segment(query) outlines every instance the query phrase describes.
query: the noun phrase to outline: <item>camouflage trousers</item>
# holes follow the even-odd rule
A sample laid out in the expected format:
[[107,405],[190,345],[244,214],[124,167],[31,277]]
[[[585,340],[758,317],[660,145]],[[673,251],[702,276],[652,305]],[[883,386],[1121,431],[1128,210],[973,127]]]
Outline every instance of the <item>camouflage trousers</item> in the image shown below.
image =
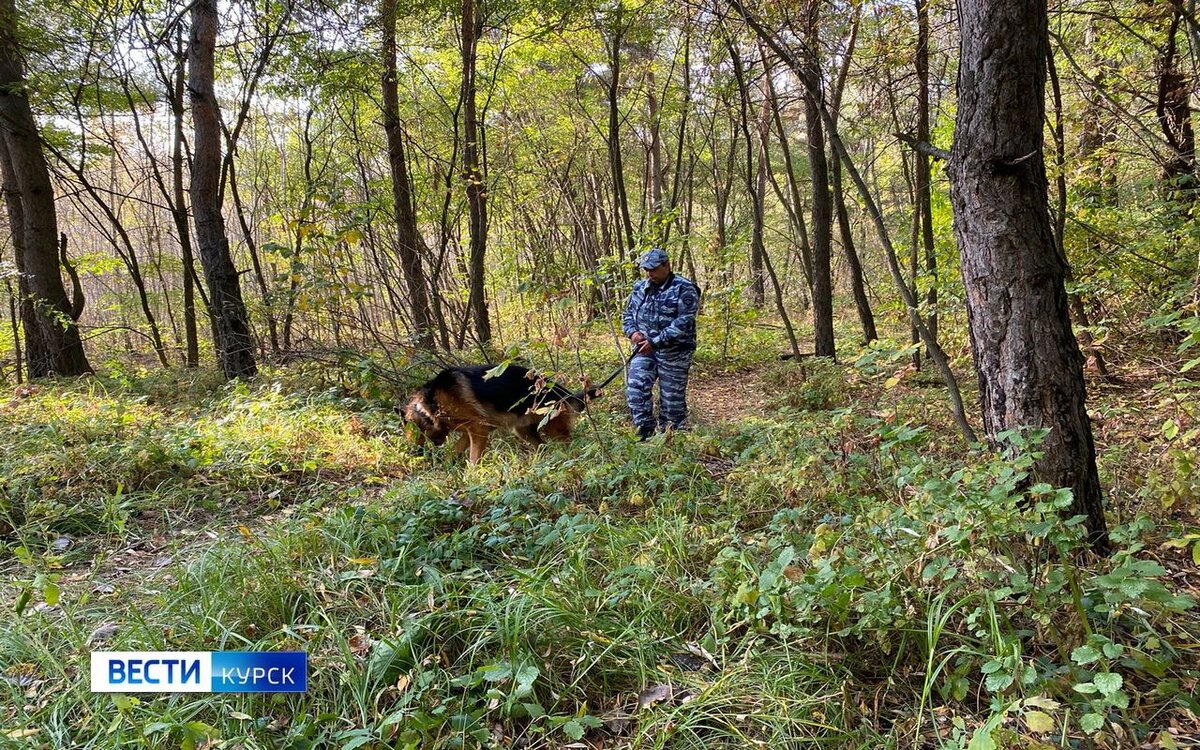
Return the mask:
[[[693,351],[669,352],[656,351],[651,354],[634,356],[629,365],[626,381],[626,394],[635,427],[644,434],[653,432],[657,423],[658,429],[664,429],[669,425],[675,428],[683,427],[687,417],[686,391],[688,376],[693,357]],[[654,415],[653,388],[656,379],[659,383],[660,406],[657,422]]]

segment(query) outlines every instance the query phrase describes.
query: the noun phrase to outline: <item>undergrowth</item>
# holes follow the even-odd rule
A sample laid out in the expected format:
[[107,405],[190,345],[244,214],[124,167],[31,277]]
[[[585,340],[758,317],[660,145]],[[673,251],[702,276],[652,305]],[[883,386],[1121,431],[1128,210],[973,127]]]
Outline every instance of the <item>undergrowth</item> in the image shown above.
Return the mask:
[[[390,386],[369,391],[369,367],[335,379],[294,368],[266,375],[250,386],[120,375],[49,387],[0,411],[5,626],[0,633],[0,746],[233,748],[604,747],[660,748],[827,747],[1132,747],[1195,732],[1198,621],[1194,606],[1196,448],[1186,418],[1145,484],[1123,498],[1116,553],[1102,561],[1087,555],[1078,519],[1062,517],[1072,498],[1029,475],[1039,435],[1009,434],[1009,457],[959,446],[948,429],[916,415],[930,396],[901,351],[869,351],[852,364],[779,361],[758,370],[769,399],[765,414],[636,443],[614,398],[592,412],[570,445],[550,445],[531,455],[504,439],[474,468],[442,453],[412,454],[392,411]],[[95,650],[305,650],[310,656],[309,692],[302,696],[99,695],[87,691],[87,653]]]

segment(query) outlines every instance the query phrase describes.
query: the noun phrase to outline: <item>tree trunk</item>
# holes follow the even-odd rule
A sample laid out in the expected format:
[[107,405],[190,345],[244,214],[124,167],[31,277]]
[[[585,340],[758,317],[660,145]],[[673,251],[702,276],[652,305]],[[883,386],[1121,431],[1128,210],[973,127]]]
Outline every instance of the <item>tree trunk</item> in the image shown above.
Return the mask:
[[185,366],[191,368],[197,367],[199,363],[199,354],[194,281],[194,257],[184,193],[183,170],[185,158],[184,150],[185,142],[183,127],[185,82],[184,59],[182,32],[177,30],[178,61],[176,65],[171,102],[173,129],[172,156],[172,183],[173,197],[172,214],[180,244],[183,269],[183,297],[185,340]]
[[620,125],[619,96],[621,52],[624,34],[623,21],[623,3],[618,0],[614,18],[614,25],[609,52],[610,76],[608,88],[608,150],[614,190],[614,206],[618,233],[623,232],[623,242],[617,242],[621,259],[624,260],[626,250],[632,255],[635,249],[635,241],[625,185],[623,161],[620,143]]
[[11,280],[9,277],[5,282],[9,298],[9,308],[11,332],[13,338],[14,358],[14,370],[16,383],[20,385],[24,380],[23,367],[24,363],[20,332],[21,328],[20,315],[18,311],[18,292],[14,290]]
[[[801,264],[807,286],[811,292],[813,281],[813,265],[811,247],[806,223],[804,219],[804,205],[800,192],[799,181],[794,170],[789,140],[782,122],[778,98],[771,78],[767,77],[766,81],[770,99],[774,128],[780,144],[784,162],[791,201],[784,200],[781,190],[777,190],[781,201],[785,206],[798,235]],[[769,176],[774,184],[773,174]]]
[[463,167],[469,213],[469,305],[478,343],[483,346],[490,341],[492,334],[485,293],[487,222],[487,197],[484,171],[481,166],[481,151],[482,124],[478,119],[476,100],[476,55],[478,38],[483,30],[483,15],[477,12],[475,0],[462,0],[462,77],[464,132]]
[[831,168],[832,187],[835,198],[839,233],[849,270],[852,294],[863,333],[864,343],[869,344],[879,338],[869,300],[866,294],[863,268],[854,241],[848,209],[843,191],[841,163],[835,158]]
[[1047,0],[1013,0],[1000,4],[984,0],[963,0],[959,3],[961,28],[958,113],[949,170],[973,353],[981,391],[982,415],[988,437],[994,442],[1002,431],[1026,427],[1048,429],[1036,470],[1040,480],[1074,491],[1073,512],[1085,515],[1090,538],[1097,551],[1106,551],[1108,542],[1092,434],[1086,407],[1081,353],[1071,328],[1064,282],[1065,266],[1056,248],[1048,208],[1048,190],[1043,154],[1044,99],[1048,32]]
[[215,44],[218,24],[216,0],[196,0],[192,7],[188,68],[194,130],[194,152],[190,191],[201,260],[208,287],[216,337],[215,343],[221,368],[227,379],[254,377],[257,371],[248,317],[241,293],[239,276],[233,264],[221,208],[219,184],[221,165],[221,134],[219,110],[214,91]]
[[[1064,264],[1065,282],[1073,287],[1075,280],[1072,267],[1066,254],[1065,243],[1065,227],[1067,218],[1068,196],[1066,176],[1066,151],[1062,95],[1053,50],[1048,48],[1047,68],[1052,86],[1054,109],[1053,131],[1055,148],[1056,204],[1053,224],[1056,248]],[[1093,364],[1099,374],[1107,380],[1111,379],[1104,356],[1095,345],[1091,332],[1091,322],[1081,294],[1075,291],[1068,294],[1069,306],[1075,325],[1079,327],[1078,337],[1089,364]]]
[[382,82],[383,116],[391,172],[397,243],[397,252],[409,295],[412,323],[419,347],[432,350],[434,344],[432,319],[425,275],[421,259],[424,241],[418,228],[413,197],[411,193],[409,170],[403,130],[400,120],[396,58],[396,0],[382,0],[381,7],[383,75]]
[[812,185],[812,223],[813,282],[812,291],[815,355],[820,356],[835,357],[833,318],[831,267],[832,207],[822,114],[820,61],[817,56],[819,33],[819,0],[808,0],[805,12],[805,32],[807,39],[803,64],[805,92],[805,114]]
[[[49,376],[73,376],[92,372],[83,348],[79,329],[61,277],[59,254],[59,236],[53,189],[36,124],[26,93],[26,82],[17,33],[17,12],[13,0],[0,0],[0,138],[3,142],[0,161],[4,174],[5,191],[11,218],[15,218],[11,225],[22,289],[22,313],[26,342],[25,350],[27,371],[30,378]],[[13,217],[14,208],[21,215]]]
[[[937,263],[932,222],[932,192],[930,155],[918,151],[914,156],[916,161],[915,176],[915,187],[917,202],[915,213],[919,218],[920,240],[924,250],[925,273],[929,278],[929,287],[926,297],[929,310],[926,320],[931,336],[938,337],[937,291]],[[921,142],[930,142],[929,66],[929,28],[928,7],[930,0],[915,0],[918,31],[915,65],[917,77],[917,139]],[[918,286],[914,276],[914,292]]]
[[[653,57],[647,61],[646,86],[648,124],[650,131],[649,162],[648,167],[649,171],[651,210],[655,215],[655,222],[661,222],[660,214],[664,209],[663,198],[664,168],[663,161],[661,131],[661,116],[655,88],[657,84],[653,69]],[[657,225],[653,230],[658,234],[661,230]]]
[[1179,67],[1178,60],[1177,32],[1182,19],[1181,9],[1171,2],[1170,19],[1165,48],[1160,52],[1156,112],[1164,136],[1172,153],[1162,167],[1162,189],[1166,199],[1177,205],[1183,215],[1190,215],[1200,189],[1200,176],[1197,172],[1195,132],[1192,125],[1190,100],[1191,92],[1187,79]]
[[[820,115],[829,128],[829,138],[833,151],[858,191],[864,207],[871,218],[887,261],[888,268],[906,309],[907,315],[924,342],[947,388],[953,415],[965,440],[973,444],[977,439],[974,431],[967,419],[959,388],[947,358],[936,340],[931,337],[919,311],[916,298],[904,280],[903,273],[881,209],[861,173],[856,166],[838,132],[837,124],[826,108],[821,106]],[[731,0],[731,5],[747,22],[763,42],[789,66],[803,83],[806,79],[804,75],[805,63],[802,56],[788,49],[776,34],[768,30],[761,20],[747,10],[742,0]]]
[[[879,338],[872,311],[866,294],[863,269],[856,249],[847,205],[843,188],[841,163],[835,152],[831,169],[831,181],[841,244],[848,264],[853,299],[863,332],[864,343],[868,345]],[[848,77],[856,43],[861,15],[856,11],[832,98],[830,115],[835,124],[839,120],[843,93]]]
[[[754,309],[764,306],[765,294],[763,259],[764,245],[765,169],[766,163],[761,154],[755,169],[755,139],[751,136],[748,85],[742,60],[733,40],[726,39],[726,47],[733,65],[739,96],[739,123],[745,138],[745,182],[751,205],[752,225],[750,261],[749,302]],[[762,186],[758,184],[761,169]]]

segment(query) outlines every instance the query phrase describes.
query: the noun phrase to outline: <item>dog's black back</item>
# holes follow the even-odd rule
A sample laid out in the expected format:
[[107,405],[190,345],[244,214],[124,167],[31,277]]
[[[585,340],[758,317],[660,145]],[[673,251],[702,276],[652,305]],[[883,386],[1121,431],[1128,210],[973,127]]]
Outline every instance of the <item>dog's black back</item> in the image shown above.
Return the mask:
[[458,378],[466,378],[469,383],[469,392],[481,403],[501,411],[524,414],[542,403],[568,401],[577,409],[582,409],[583,403],[579,394],[575,394],[556,384],[546,384],[539,392],[536,377],[531,377],[529,369],[519,365],[508,365],[498,376],[486,377],[487,373],[495,369],[497,365],[487,364],[475,366],[444,369],[423,387],[431,396],[441,391],[456,391],[459,385]]

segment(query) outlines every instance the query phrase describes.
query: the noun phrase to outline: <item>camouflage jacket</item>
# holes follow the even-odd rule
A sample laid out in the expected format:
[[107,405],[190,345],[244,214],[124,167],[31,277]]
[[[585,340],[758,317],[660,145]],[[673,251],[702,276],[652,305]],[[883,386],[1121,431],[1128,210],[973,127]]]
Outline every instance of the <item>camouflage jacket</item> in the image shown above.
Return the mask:
[[658,287],[645,278],[636,283],[623,315],[623,331],[627,337],[638,331],[646,335],[656,349],[685,351],[696,349],[696,317],[699,306],[699,292],[694,283],[683,277],[673,274]]

